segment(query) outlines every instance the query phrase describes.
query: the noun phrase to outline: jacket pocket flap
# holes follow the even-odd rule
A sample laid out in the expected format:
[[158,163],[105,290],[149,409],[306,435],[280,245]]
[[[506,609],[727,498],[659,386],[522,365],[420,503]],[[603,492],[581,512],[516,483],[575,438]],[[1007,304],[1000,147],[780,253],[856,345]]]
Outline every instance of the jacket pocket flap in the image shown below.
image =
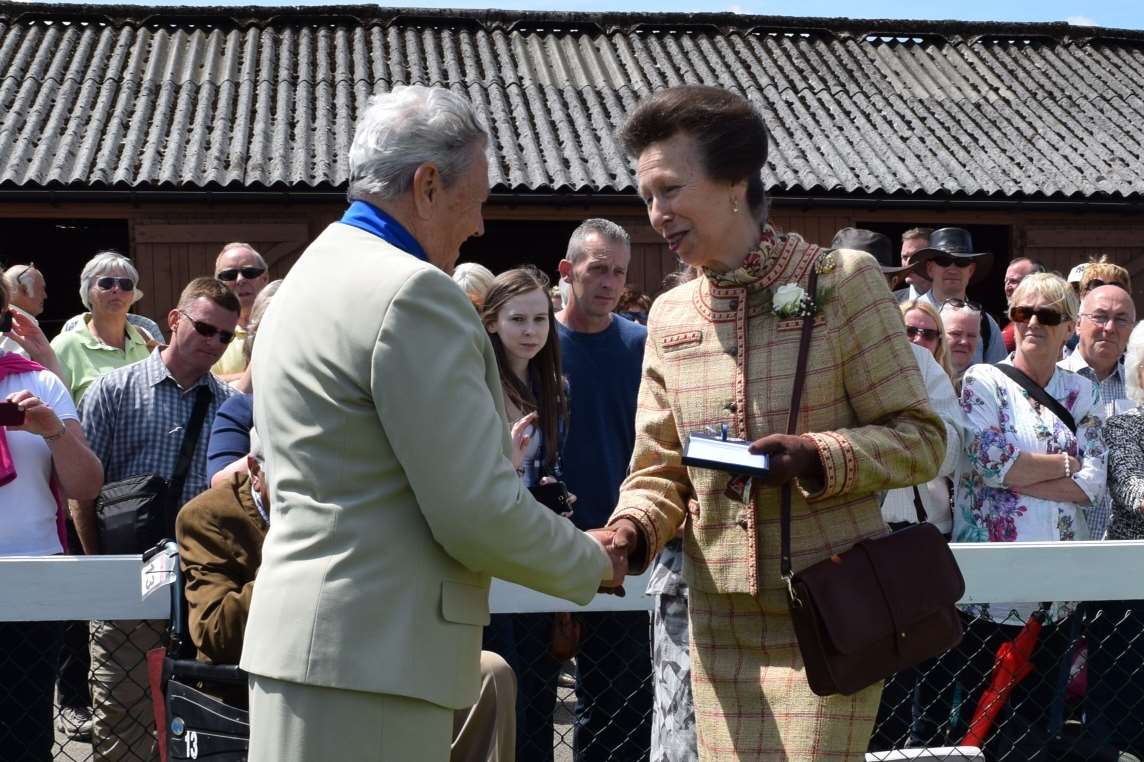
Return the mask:
[[693,330],[669,335],[662,338],[661,345],[664,352],[668,352],[699,345],[702,341],[702,331],[698,330]]
[[811,589],[810,597],[833,648],[844,654],[856,653],[883,639],[892,639],[943,609],[951,609],[964,593],[964,581],[945,539],[932,524],[922,524],[878,539],[862,541],[849,551],[821,562],[797,574],[800,582]]
[[442,598],[442,615],[445,620],[456,623],[484,626],[490,623],[487,587],[480,587],[445,579],[441,586]]

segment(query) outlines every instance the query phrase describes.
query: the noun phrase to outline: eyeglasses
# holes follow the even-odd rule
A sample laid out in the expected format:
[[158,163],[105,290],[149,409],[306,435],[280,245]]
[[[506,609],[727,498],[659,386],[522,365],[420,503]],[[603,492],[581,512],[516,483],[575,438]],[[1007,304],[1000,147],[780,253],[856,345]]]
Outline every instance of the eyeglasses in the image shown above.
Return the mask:
[[917,338],[919,336],[926,340],[932,340],[937,339],[940,334],[938,330],[913,326],[906,326],[906,330],[907,336],[911,339]]
[[223,281],[235,281],[240,274],[246,280],[252,280],[259,277],[265,273],[267,269],[254,266],[249,267],[231,268],[219,271],[216,275],[216,279]]
[[217,335],[220,343],[227,345],[234,339],[235,335],[233,332],[224,331],[210,324],[195,319],[185,312],[180,310],[180,314],[187,318],[197,333],[205,338],[209,338]]
[[14,280],[17,285],[20,285],[24,276],[30,271],[36,267],[34,262],[26,266],[15,276]]
[[979,303],[972,301],[955,298],[950,298],[942,301],[941,309],[943,310],[948,306],[956,310],[967,308],[975,312],[983,312],[983,306]]
[[96,280],[96,285],[102,290],[109,291],[117,285],[121,291],[130,292],[134,290],[135,284],[131,278],[105,276]]
[[1091,321],[1096,324],[1103,327],[1110,322],[1114,324],[1116,328],[1125,328],[1131,325],[1132,321],[1126,317],[1121,315],[1114,316],[1100,311],[1095,313],[1080,313],[1080,316]]
[[943,254],[932,257],[929,261],[934,263],[941,267],[946,268],[953,266],[960,268],[964,268],[968,267],[974,263],[973,258],[969,257],[955,257]]
[[1063,316],[1061,312],[1047,308],[1035,308],[1027,306],[1015,306],[1010,308],[1009,312],[1009,316],[1012,322],[1026,324],[1035,316],[1039,323],[1046,326],[1057,326],[1062,322]]

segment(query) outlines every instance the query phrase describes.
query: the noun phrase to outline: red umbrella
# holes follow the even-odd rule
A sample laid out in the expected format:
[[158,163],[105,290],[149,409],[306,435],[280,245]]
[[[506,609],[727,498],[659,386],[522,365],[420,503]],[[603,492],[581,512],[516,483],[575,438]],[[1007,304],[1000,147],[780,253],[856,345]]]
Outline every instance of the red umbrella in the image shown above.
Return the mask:
[[1046,609],[1041,609],[1034,612],[1015,638],[1002,644],[998,649],[992,673],[992,681],[982,695],[961,745],[982,747],[1000,710],[1004,707],[1013,689],[1033,671],[1030,661],[1040,630],[1046,618]]

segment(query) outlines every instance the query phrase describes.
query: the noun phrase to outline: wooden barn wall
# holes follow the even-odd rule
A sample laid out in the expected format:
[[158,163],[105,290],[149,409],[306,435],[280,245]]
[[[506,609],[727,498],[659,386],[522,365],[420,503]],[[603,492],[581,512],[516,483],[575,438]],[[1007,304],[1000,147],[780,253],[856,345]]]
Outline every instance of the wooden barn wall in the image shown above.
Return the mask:
[[[0,206],[0,218],[115,218],[129,221],[131,255],[138,262],[147,296],[139,306],[142,313],[158,318],[176,301],[179,289],[194,276],[211,273],[217,249],[230,240],[245,240],[259,249],[270,262],[273,277],[282,277],[310,240],[340,215],[344,205],[334,199],[329,203],[184,203],[70,202],[66,203],[8,202]],[[1011,254],[1041,258],[1050,268],[1065,272],[1073,265],[1102,254],[1130,269],[1136,303],[1144,307],[1144,216],[1131,214],[1065,213],[967,210],[953,207],[922,211],[860,207],[830,208],[802,208],[779,203],[772,209],[771,220],[784,230],[797,232],[817,244],[828,245],[837,229],[858,223],[941,226],[948,225],[1008,225]],[[593,216],[609,217],[623,225],[632,236],[633,252],[629,282],[652,294],[658,291],[664,276],[678,265],[649,226],[641,208],[629,205],[548,207],[536,205],[518,206],[490,204],[484,212],[488,223],[520,221],[574,221]]]

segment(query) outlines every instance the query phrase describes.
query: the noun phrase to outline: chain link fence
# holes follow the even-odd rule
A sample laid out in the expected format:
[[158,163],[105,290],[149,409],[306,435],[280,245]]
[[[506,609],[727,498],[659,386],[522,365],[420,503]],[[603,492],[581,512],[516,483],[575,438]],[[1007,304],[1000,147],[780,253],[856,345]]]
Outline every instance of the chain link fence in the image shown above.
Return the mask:
[[[1076,760],[1130,762],[1144,755],[1144,601],[1120,600],[1083,603],[1059,617],[1056,607],[1039,627],[1029,627],[1029,612],[1009,612],[998,622],[966,614],[964,642],[941,657],[888,680],[867,759],[887,762],[912,757],[895,750],[925,748],[934,751],[976,740],[985,760]],[[496,610],[534,613],[495,614],[485,646],[504,655],[518,675],[518,761],[613,760],[635,762],[648,758],[653,685],[647,599],[638,593],[645,581],[633,580],[624,604],[634,611],[598,610],[573,614],[579,630],[575,657],[568,659],[564,639],[554,637],[557,605],[513,594],[512,606]],[[66,646],[68,623],[52,621],[0,621],[0,760],[154,760],[152,709],[147,689],[146,650],[161,641],[165,621],[120,620],[72,626],[72,646]],[[997,584],[991,549],[956,550],[972,599],[978,601]],[[1100,553],[1106,572],[1090,588],[1128,597],[1116,575],[1133,572],[1140,547],[1068,550]],[[1076,555],[1059,562],[1061,549],[1023,549],[1030,564],[1038,553],[1052,553],[1058,565],[1052,578],[1023,583],[1032,591],[1076,585],[1095,557]],[[129,610],[156,616],[154,605],[117,604],[135,593],[109,593],[107,602],[77,603],[73,592],[53,605],[84,615]],[[94,710],[96,743],[107,743],[97,755],[64,697],[84,694],[89,689]],[[78,687],[66,678],[68,651],[77,645],[95,655]],[[9,574],[0,578],[9,614],[34,608],[14,604],[20,580]],[[101,566],[59,566],[75,586],[110,587],[105,581],[80,581],[83,574]],[[58,573],[51,561],[20,567],[40,578]],[[110,573],[131,559],[103,561]],[[619,602],[609,597],[592,605],[603,609]],[[49,610],[45,600],[34,611]]]

